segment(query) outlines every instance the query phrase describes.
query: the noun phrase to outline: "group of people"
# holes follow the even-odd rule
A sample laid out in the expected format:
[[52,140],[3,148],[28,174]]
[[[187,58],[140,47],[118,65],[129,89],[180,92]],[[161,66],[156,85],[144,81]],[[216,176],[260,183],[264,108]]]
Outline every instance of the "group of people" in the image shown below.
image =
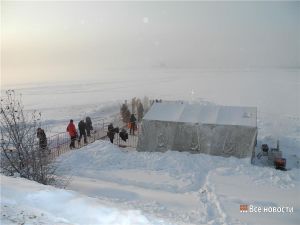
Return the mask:
[[71,119],[66,129],[69,134],[71,139],[70,148],[75,148],[75,142],[78,137],[78,143],[81,143],[82,136],[86,145],[87,143],[87,137],[89,137],[91,136],[91,132],[93,129],[92,122],[90,117],[86,117],[85,122],[84,119],[80,120],[79,124],[78,122],[79,137],[74,123],[75,122]]
[[120,132],[118,127],[114,128],[112,123],[111,122],[108,126],[108,128],[107,135],[110,140],[111,143],[113,143],[114,139],[116,133],[119,133],[120,138],[124,141],[125,141],[125,143],[128,138],[128,134],[127,132],[123,127]]
[[[66,130],[69,134],[71,140],[69,145],[70,149],[76,148],[75,147],[75,143],[77,139],[79,145],[81,142],[82,137],[84,141],[84,144],[87,144],[87,137],[91,137],[91,132],[93,129],[92,122],[90,117],[85,117],[85,122],[83,118],[78,124],[78,126],[79,136],[76,127],[73,120],[71,119],[66,129]],[[119,133],[120,138],[125,142],[128,138],[128,134],[126,130],[123,128],[120,132],[118,127],[114,128],[112,124],[108,124],[108,130],[107,134],[112,144],[116,133]],[[44,130],[38,127],[37,132],[37,137],[39,140],[39,147],[42,151],[43,150],[47,149],[47,138]],[[137,129],[136,122],[137,120],[134,114],[131,114],[130,119],[129,126],[130,130],[130,134],[134,135],[134,131]]]
[[[108,128],[107,135],[110,140],[110,141],[112,144],[116,133],[119,133],[120,138],[124,141],[125,141],[125,143],[128,138],[128,134],[127,132],[123,127],[120,132],[118,127],[114,128],[112,123],[111,122],[108,126]],[[137,129],[136,122],[137,120],[134,114],[131,114],[129,125],[130,130],[130,134],[134,135],[134,131]]]
[[[66,129],[69,134],[71,139],[70,148],[75,148],[75,142],[78,137],[78,143],[80,143],[83,136],[84,142],[86,145],[87,143],[87,137],[89,137],[91,136],[91,132],[93,129],[92,122],[90,117],[86,117],[85,122],[83,119],[78,123],[79,137],[74,123],[75,122],[71,119]],[[37,131],[37,137],[39,141],[39,149],[42,150],[46,150],[47,148],[47,138],[44,130],[40,128],[38,128]]]

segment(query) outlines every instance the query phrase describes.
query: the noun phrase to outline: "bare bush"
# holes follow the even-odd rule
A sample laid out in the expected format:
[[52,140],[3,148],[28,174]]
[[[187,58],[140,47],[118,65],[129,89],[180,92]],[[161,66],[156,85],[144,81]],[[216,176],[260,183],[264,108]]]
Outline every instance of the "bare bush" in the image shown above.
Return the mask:
[[29,113],[25,113],[23,104],[22,103],[21,95],[17,95],[14,90],[7,90],[5,94],[1,99],[0,127],[1,135],[1,172],[7,175],[13,175],[18,174],[19,176],[27,179],[36,181],[43,184],[50,184],[55,183],[55,174],[56,166],[53,166],[50,162],[49,152],[45,148],[41,148],[36,141],[36,131],[39,126],[40,128],[41,118],[41,113],[34,111]]

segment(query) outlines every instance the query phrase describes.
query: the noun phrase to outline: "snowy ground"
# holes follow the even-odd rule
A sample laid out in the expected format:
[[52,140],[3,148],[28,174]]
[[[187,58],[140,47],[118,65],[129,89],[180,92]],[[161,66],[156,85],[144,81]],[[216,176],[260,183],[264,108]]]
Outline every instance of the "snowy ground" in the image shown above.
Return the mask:
[[[72,176],[72,180],[67,188],[85,195],[114,203],[117,207],[142,210],[143,214],[157,217],[174,224],[296,224],[300,219],[300,200],[299,196],[300,176],[298,169],[284,172],[268,168],[257,167],[250,164],[250,159],[243,159],[216,157],[203,154],[194,154],[172,151],[164,153],[151,153],[137,152],[132,149],[121,149],[104,141],[99,141],[83,149],[70,152],[60,157],[60,175]],[[284,206],[293,207],[294,213],[263,213],[259,214],[241,213],[239,208],[241,204],[246,204],[265,207],[274,207]]]
[[[192,154],[184,152],[169,151],[165,153],[157,153],[137,152],[133,149],[121,149],[105,141],[98,141],[90,145],[78,150],[71,151],[58,158],[59,174],[68,178],[71,177],[71,181],[65,190],[39,184],[29,181],[1,176],[1,224],[129,224],[133,225],[152,224],[262,224],[297,224],[300,219],[300,203],[299,199],[300,177],[299,169],[294,169],[286,172],[251,165],[249,159],[226,158],[201,154]],[[245,204],[264,207],[293,207],[293,213],[240,213],[240,204]]]
[[114,225],[118,224],[123,225],[135,225],[139,224],[143,225],[158,224],[167,224],[160,220],[143,216],[139,210],[132,210],[118,209],[104,204],[98,199],[85,196],[75,192],[42,185],[34,182],[19,178],[14,178],[6,177],[1,175],[1,224],[32,224],[36,225],[45,224],[71,224],[89,224]]
[[[101,217],[98,212],[123,218],[123,214],[128,220],[128,224],[135,224],[132,219],[137,218],[141,220],[140,224],[296,224],[300,220],[299,205],[300,187],[299,168],[284,172],[269,168],[250,165],[250,159],[223,158],[200,154],[196,155],[169,151],[165,153],[138,153],[132,150],[119,149],[105,142],[99,141],[83,149],[70,152],[60,158],[60,175],[72,176],[72,181],[68,187],[71,191],[59,190],[17,179],[1,177],[1,212],[1,220],[4,224],[19,223],[25,222],[31,224],[84,224],[88,223],[101,224],[95,221]],[[119,111],[119,107],[122,102],[135,96],[174,100],[179,99],[194,101],[203,100],[225,105],[258,106],[258,146],[265,142],[274,147],[278,138],[285,157],[300,154],[300,77],[299,70],[220,71],[200,70],[161,70],[159,71],[132,71],[125,74],[121,71],[115,71],[90,81],[64,83],[15,85],[10,87],[2,87],[1,93],[7,88],[14,88],[22,93],[26,109],[37,109],[42,112],[45,126],[52,133],[64,131],[69,119],[73,118],[76,122],[87,115],[94,117],[106,117]],[[257,206],[286,206],[295,208],[293,213],[240,213],[239,208],[240,204],[251,204]],[[91,213],[81,213],[85,208]],[[92,219],[87,221],[87,217]]]

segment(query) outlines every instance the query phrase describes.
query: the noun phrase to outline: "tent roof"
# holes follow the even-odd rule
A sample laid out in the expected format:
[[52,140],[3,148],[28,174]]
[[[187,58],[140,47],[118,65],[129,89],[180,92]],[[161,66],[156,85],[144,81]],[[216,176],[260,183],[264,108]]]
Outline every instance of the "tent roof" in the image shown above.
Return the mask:
[[195,123],[210,124],[231,125],[235,125],[255,127],[257,126],[257,107],[245,107],[231,106],[209,105],[204,105],[197,103],[192,103],[173,101],[165,101],[167,102],[154,103],[143,119],[146,120],[167,121],[176,122],[182,122]]

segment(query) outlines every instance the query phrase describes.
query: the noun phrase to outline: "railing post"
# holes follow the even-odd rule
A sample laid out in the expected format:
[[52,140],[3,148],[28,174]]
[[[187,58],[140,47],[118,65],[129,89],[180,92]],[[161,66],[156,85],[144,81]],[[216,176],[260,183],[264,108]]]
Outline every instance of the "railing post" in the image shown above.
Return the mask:
[[59,133],[57,136],[57,144],[58,156],[60,155],[59,152]]
[[[63,141],[64,151],[65,153],[67,150],[67,142]],[[63,133],[63,140],[66,140],[66,133]]]

